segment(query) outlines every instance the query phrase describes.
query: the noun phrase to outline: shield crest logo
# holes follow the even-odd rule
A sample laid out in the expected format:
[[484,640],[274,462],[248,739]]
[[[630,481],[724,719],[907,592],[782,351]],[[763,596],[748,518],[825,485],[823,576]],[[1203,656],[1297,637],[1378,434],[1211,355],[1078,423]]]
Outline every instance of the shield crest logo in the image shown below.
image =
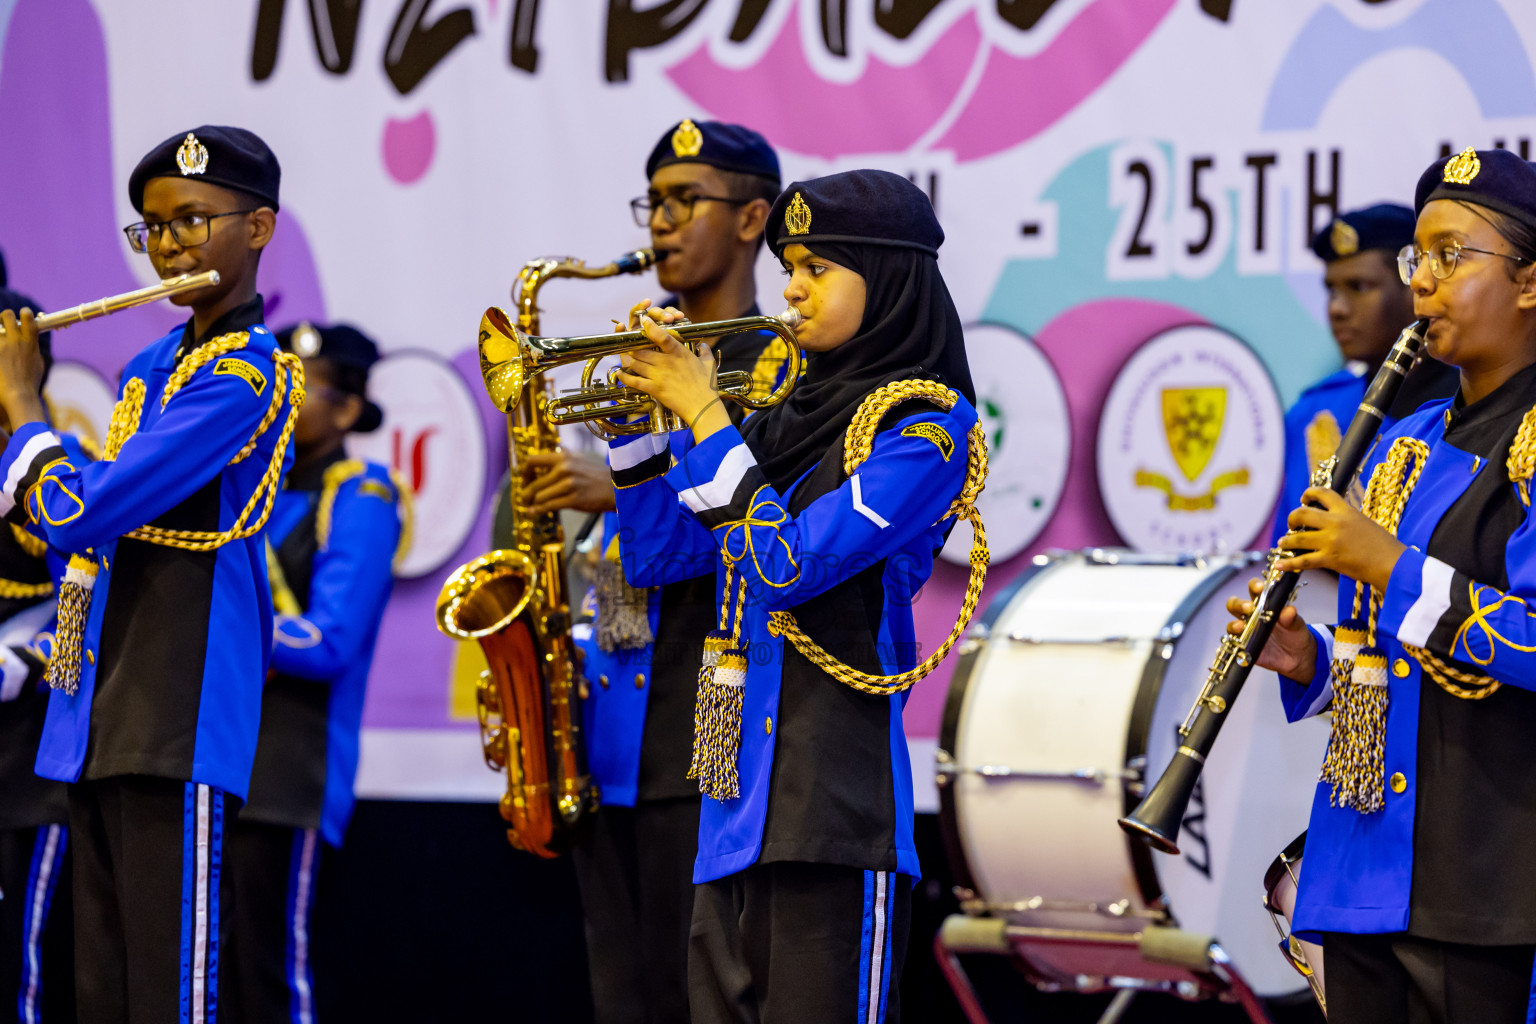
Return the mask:
[[1166,388],[1162,392],[1162,407],[1165,435],[1176,464],[1187,480],[1193,483],[1209,464],[1220,438],[1225,414],[1227,394],[1225,387]]

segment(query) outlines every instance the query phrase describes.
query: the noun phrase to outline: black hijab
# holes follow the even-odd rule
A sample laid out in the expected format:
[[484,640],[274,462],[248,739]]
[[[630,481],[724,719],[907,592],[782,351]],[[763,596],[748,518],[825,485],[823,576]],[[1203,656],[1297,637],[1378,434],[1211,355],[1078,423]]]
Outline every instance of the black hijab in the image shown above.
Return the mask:
[[[792,394],[783,403],[749,417],[741,430],[768,481],[782,493],[838,444],[863,400],[877,388],[897,380],[919,378],[936,380],[975,402],[960,320],[930,247],[859,236],[857,223],[835,223],[837,237],[784,235],[774,214],[787,206],[787,196],[813,195],[813,209],[819,197],[838,194],[843,181],[861,185],[866,199],[872,183],[878,193],[894,193],[896,205],[906,204],[914,223],[910,234],[942,235],[927,198],[904,178],[885,172],[857,171],[789,186],[770,214],[770,241],[777,255],[789,244],[801,242],[815,254],[858,273],[865,281],[867,301],[857,335],[832,351],[806,354],[806,371]],[[878,228],[886,232],[900,225],[901,217],[886,217]],[[921,200],[921,206],[911,205],[910,192]],[[892,201],[882,195],[886,212]]]

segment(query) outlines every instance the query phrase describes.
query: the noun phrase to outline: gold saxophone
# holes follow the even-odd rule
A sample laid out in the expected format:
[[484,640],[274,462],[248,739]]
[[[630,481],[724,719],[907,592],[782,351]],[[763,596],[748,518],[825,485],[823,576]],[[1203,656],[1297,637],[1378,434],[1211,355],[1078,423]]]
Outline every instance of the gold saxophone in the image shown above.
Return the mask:
[[[544,858],[554,858],[572,846],[599,802],[599,793],[588,772],[574,692],[575,666],[565,569],[564,538],[558,513],[531,515],[520,495],[520,470],[534,453],[558,451],[560,438],[547,413],[553,392],[545,377],[530,375],[507,403],[497,402],[507,413],[512,474],[513,548],[490,552],[460,568],[445,583],[437,603],[438,627],[450,636],[479,640],[489,665],[478,682],[476,696],[484,758],[491,769],[507,772],[507,788],[499,804],[511,845]],[[538,293],[544,282],[556,277],[599,278],[644,271],[656,261],[649,249],[632,252],[607,265],[592,268],[573,258],[541,258],[524,265],[513,292],[520,330],[537,334],[539,324]]]

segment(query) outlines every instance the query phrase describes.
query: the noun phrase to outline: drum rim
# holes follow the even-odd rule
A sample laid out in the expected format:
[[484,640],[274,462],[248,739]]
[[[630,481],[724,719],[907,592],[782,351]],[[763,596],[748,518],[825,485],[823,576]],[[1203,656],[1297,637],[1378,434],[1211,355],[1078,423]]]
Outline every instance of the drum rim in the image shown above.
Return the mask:
[[1278,883],[1285,872],[1287,865],[1295,863],[1301,859],[1304,849],[1307,831],[1305,830],[1284,849],[1271,863],[1264,876],[1264,891],[1267,903],[1270,895],[1274,892]]
[[[1163,645],[1176,649],[1185,636],[1185,628],[1202,607],[1244,567],[1246,562],[1220,564],[1185,595],[1164,624],[1163,633],[1168,637],[1155,645],[1144,667],[1132,706],[1126,733],[1125,763],[1128,768],[1140,758],[1143,781],[1139,786],[1127,780],[1123,785],[1124,815],[1133,813],[1141,798],[1140,792],[1146,783],[1146,759],[1152,721],[1163,682],[1172,659],[1172,652],[1167,656],[1160,655]],[[1144,902],[1149,907],[1161,905],[1165,894],[1157,873],[1153,848],[1138,838],[1126,834],[1125,839],[1137,884]]]
[[[983,613],[981,624],[985,630],[968,649],[961,654],[952,674],[942,714],[936,756],[952,756],[965,697],[968,692],[977,662],[990,644],[990,630],[1018,593],[1048,568],[1068,560],[1064,557],[1038,556],[994,597]],[[939,803],[938,820],[943,845],[955,883],[972,893],[976,891],[975,877],[966,857],[958,823],[954,790],[959,778],[951,775],[938,786]]]

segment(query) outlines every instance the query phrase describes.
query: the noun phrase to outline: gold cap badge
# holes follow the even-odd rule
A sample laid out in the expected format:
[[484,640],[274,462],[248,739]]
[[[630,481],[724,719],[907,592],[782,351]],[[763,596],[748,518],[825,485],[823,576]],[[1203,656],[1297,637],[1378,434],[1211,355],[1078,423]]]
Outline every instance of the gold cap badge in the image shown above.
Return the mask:
[[209,155],[205,146],[190,131],[176,153],[176,160],[178,167],[183,175],[201,175],[206,171],[209,159]]
[[318,355],[322,346],[322,339],[317,329],[307,321],[301,321],[294,329],[291,336],[291,344],[294,352],[304,358],[312,358]]
[[1336,220],[1330,230],[1330,243],[1337,256],[1346,257],[1356,254],[1359,249],[1359,234],[1353,227],[1343,220]]
[[703,135],[690,119],[684,119],[674,132],[671,138],[671,144],[675,155],[680,158],[695,157],[700,153],[703,141]]
[[805,235],[809,232],[811,221],[811,211],[803,199],[801,193],[797,191],[785,211],[785,225],[789,235],[796,236]]
[[1456,157],[1446,163],[1442,177],[1444,182],[1462,185],[1470,184],[1480,172],[1480,161],[1473,148],[1469,146]]

